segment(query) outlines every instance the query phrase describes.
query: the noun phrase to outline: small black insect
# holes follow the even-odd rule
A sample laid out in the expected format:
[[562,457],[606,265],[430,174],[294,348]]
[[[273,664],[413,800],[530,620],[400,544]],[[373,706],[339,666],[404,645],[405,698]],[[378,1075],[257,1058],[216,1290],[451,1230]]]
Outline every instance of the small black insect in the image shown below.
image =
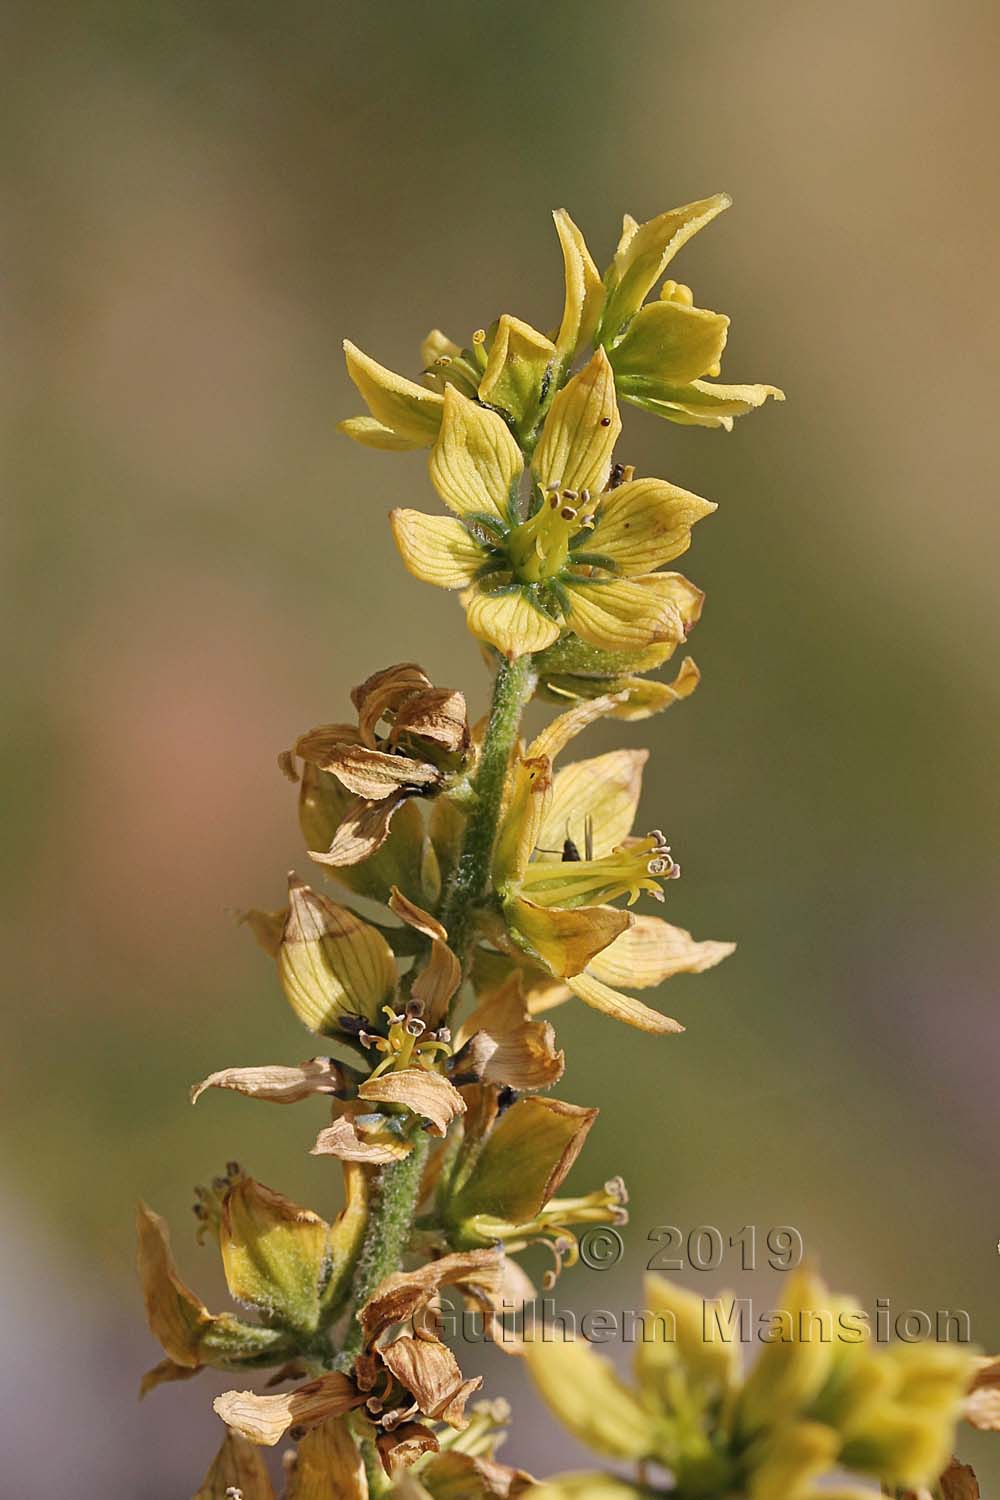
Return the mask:
[[[582,859],[578,846],[570,835],[567,825],[567,835],[563,845],[561,856],[563,862],[578,862]],[[584,858],[588,861],[593,860],[593,817],[588,814],[585,820],[584,829]]]

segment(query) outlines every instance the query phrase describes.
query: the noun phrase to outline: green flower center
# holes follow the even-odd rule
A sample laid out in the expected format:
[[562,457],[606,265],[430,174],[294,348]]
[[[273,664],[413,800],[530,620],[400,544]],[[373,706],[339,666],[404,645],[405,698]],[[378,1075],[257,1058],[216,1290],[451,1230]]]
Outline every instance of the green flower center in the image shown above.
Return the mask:
[[516,577],[523,583],[538,583],[559,576],[567,565],[571,539],[582,529],[593,524],[592,517],[596,504],[586,489],[581,492],[550,484],[543,493],[541,506],[529,519],[513,528],[507,539],[507,550]]

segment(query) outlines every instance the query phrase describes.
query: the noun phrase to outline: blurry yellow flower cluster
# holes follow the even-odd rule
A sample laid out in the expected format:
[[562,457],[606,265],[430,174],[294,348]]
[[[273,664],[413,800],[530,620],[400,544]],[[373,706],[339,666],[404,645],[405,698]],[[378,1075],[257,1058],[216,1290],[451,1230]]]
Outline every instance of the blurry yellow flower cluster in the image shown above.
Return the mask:
[[635,1359],[635,1387],[627,1386],[585,1342],[530,1342],[526,1356],[538,1390],[570,1431],[599,1454],[640,1465],[637,1483],[602,1474],[574,1474],[551,1480],[539,1487],[538,1500],[640,1500],[649,1494],[647,1465],[671,1473],[670,1493],[684,1500],[862,1500],[873,1492],[853,1479],[878,1480],[888,1491],[934,1484],[948,1463],[954,1431],[977,1363],[966,1347],[936,1343],[894,1344],[876,1352],[868,1342],[865,1316],[851,1299],[831,1296],[818,1276],[806,1271],[795,1273],[783,1305],[765,1321],[762,1350],[746,1374],[742,1374],[730,1294],[708,1302],[654,1275],[646,1281],[646,1319]]

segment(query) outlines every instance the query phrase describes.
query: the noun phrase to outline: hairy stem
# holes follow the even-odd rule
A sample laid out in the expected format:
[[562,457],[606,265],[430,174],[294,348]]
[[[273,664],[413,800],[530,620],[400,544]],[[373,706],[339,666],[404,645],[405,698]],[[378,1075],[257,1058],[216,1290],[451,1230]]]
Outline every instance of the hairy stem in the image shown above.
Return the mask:
[[[530,657],[524,656],[512,662],[502,661],[495,678],[489,719],[474,787],[475,800],[466,826],[463,847],[443,903],[441,919],[448,932],[450,946],[464,961],[472,934],[476,908],[488,891],[491,863],[505,781],[524,706],[534,690],[535,676]],[[411,1232],[428,1145],[427,1135],[420,1133],[409,1156],[380,1168],[356,1272],[343,1345],[336,1359],[336,1368],[348,1371],[363,1346],[363,1332],[356,1315],[383,1278],[398,1270]]]
[[512,662],[502,661],[495,680],[489,719],[474,787],[475,800],[466,827],[463,846],[441,910],[441,920],[448,933],[449,944],[461,961],[466,960],[476,909],[489,887],[490,869],[506,775],[524,707],[533,692],[536,679],[530,656],[522,656]]
[[363,1346],[363,1329],[356,1316],[381,1281],[399,1269],[404,1249],[409,1238],[419,1195],[420,1184],[429,1144],[428,1136],[422,1131],[414,1138],[413,1148],[405,1158],[380,1167],[363,1243],[355,1274],[350,1311],[343,1343],[334,1367],[348,1371]]

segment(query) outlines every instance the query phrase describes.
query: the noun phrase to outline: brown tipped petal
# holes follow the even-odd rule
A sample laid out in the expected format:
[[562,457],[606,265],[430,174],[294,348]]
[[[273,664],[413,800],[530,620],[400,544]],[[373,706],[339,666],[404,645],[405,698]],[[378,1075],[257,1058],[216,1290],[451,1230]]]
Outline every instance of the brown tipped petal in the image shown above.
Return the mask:
[[457,957],[447,943],[436,941],[432,945],[430,957],[413,984],[411,992],[414,999],[422,1003],[427,1024],[433,1029],[445,1020],[451,1000],[461,983],[462,969]]
[[204,1303],[181,1281],[171,1253],[166,1222],[143,1203],[137,1209],[138,1261],[148,1325],[174,1364],[194,1369],[200,1364],[198,1350],[204,1330],[213,1320]]
[[349,805],[328,849],[324,851],[309,850],[310,857],[318,863],[334,867],[357,865],[380,849],[389,837],[391,819],[407,799],[410,793],[402,791],[393,796],[374,802],[359,798]]
[[426,1472],[427,1481],[433,1484],[435,1495],[474,1495],[485,1500],[515,1500],[533,1487],[536,1481],[526,1472],[492,1460],[451,1449],[432,1460]]
[[345,1114],[319,1133],[310,1155],[333,1155],[345,1161],[379,1165],[399,1160],[409,1154],[412,1149],[412,1144],[386,1131],[371,1134],[361,1132],[352,1116]]
[[365,1083],[359,1088],[359,1098],[375,1103],[401,1104],[428,1121],[432,1133],[443,1136],[452,1120],[465,1111],[465,1106],[460,1094],[443,1075],[420,1068],[408,1068],[384,1074]]
[[352,724],[337,723],[318,726],[308,731],[297,739],[291,751],[283,753],[279,760],[279,765],[288,775],[287,766],[290,760],[294,770],[294,758],[297,757],[321,768],[326,768],[328,760],[345,746],[359,744],[359,730]]
[[274,1500],[274,1491],[266,1465],[256,1446],[238,1433],[229,1430],[194,1500],[231,1500],[235,1493],[243,1500]]
[[261,1396],[249,1391],[230,1391],[219,1396],[213,1403],[215,1411],[225,1423],[255,1444],[274,1446],[291,1426],[310,1426],[333,1416],[341,1415],[362,1404],[365,1399],[347,1375],[336,1372],[282,1394]]
[[439,921],[420,907],[394,886],[390,892],[389,907],[399,919],[430,939],[447,940],[447,932]]
[[296,1066],[279,1065],[225,1069],[210,1075],[191,1090],[192,1103],[196,1102],[208,1088],[229,1089],[249,1097],[277,1103],[294,1103],[317,1094],[336,1094],[344,1088],[345,1080],[342,1068],[332,1058],[318,1057]]

